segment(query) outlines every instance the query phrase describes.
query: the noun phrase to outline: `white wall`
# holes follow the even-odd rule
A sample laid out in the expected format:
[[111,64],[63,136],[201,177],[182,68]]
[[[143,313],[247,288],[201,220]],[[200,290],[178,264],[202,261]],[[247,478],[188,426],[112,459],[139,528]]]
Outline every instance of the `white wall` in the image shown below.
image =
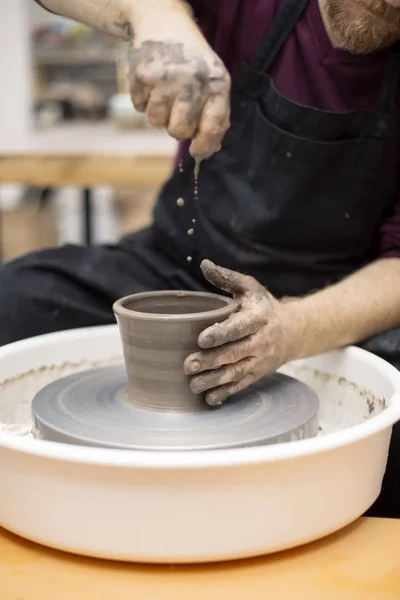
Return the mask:
[[33,0],[0,0],[0,80],[1,84],[0,103],[0,135],[5,137],[25,135],[30,131],[32,119],[31,115],[32,95],[32,75],[29,28],[28,5]]

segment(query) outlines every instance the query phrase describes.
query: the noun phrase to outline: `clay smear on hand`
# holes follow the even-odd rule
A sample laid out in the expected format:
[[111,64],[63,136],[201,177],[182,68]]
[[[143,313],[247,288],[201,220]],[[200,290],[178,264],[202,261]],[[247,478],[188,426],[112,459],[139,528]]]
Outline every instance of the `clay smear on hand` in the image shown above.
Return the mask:
[[[165,128],[171,136],[180,141],[192,139],[191,149],[194,156],[208,157],[216,152],[229,125],[230,99],[230,77],[222,61],[213,54],[211,60],[205,60],[203,47],[187,47],[182,43],[148,40],[135,47],[133,42],[130,54],[131,97],[136,109],[141,112],[146,112],[149,123],[156,128]],[[207,131],[213,131],[212,137]],[[202,125],[204,120],[208,126]]]

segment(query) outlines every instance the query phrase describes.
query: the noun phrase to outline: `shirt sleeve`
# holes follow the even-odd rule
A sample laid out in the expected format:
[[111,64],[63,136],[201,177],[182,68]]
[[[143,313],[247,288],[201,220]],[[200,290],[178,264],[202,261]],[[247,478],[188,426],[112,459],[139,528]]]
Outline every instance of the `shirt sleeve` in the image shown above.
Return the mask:
[[380,251],[379,257],[382,258],[396,257],[400,258],[400,196],[399,196],[393,212],[384,222],[380,231],[381,236]]

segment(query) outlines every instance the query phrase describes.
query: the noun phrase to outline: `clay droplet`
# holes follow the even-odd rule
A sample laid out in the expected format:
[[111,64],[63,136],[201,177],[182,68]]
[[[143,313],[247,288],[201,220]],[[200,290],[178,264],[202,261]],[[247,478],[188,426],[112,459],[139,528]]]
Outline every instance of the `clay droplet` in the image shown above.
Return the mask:
[[200,168],[202,160],[203,159],[196,158],[195,161],[194,175],[195,181],[197,181],[200,173]]
[[187,260],[190,264],[192,262],[192,258],[193,257],[189,256],[188,255]]
[[189,229],[187,233],[189,234],[187,235],[193,235],[194,231],[194,229],[192,228],[190,229]]
[[185,203],[183,198],[179,198],[177,201],[177,205],[180,207],[183,207]]
[[183,163],[182,159],[179,163],[179,170],[182,174],[184,170],[183,169]]
[[194,217],[192,220],[192,223],[196,223],[196,219]]

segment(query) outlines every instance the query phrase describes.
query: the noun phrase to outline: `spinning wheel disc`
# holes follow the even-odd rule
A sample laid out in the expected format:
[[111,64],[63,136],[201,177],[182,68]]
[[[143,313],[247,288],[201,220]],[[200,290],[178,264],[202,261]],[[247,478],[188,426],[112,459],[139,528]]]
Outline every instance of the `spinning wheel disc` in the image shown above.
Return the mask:
[[276,374],[263,379],[236,395],[221,407],[211,408],[205,405],[203,411],[183,413],[149,410],[132,402],[126,394],[127,381],[125,367],[121,365],[90,370],[59,379],[39,391],[32,402],[33,430],[36,437],[47,440],[78,445],[141,450],[200,450],[261,445],[304,439],[316,435],[318,426],[317,420],[319,401],[315,393],[303,383],[282,374]]

